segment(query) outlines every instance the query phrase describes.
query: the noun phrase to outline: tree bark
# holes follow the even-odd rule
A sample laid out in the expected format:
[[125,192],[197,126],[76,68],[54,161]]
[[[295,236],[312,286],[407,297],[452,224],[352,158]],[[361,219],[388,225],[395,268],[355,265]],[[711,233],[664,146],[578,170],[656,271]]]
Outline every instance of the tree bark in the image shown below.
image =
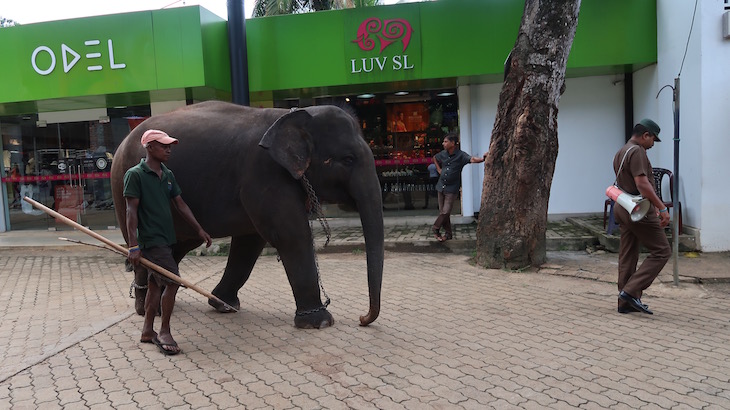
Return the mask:
[[546,235],[548,202],[558,149],[557,121],[559,100],[564,88],[564,80],[567,61],[575,34],[581,0],[527,0],[516,43],[505,65],[505,81],[499,99],[498,109],[486,164],[477,233],[477,264],[489,268],[520,269],[543,264],[546,256]]

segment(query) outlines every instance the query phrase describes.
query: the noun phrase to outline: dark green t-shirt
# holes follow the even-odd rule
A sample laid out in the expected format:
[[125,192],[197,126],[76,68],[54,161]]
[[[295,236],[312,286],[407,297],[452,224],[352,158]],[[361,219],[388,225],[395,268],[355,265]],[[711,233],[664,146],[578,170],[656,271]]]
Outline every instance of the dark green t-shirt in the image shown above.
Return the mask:
[[171,199],[180,195],[181,191],[172,172],[162,163],[162,173],[161,178],[149,168],[143,158],[139,164],[129,169],[124,175],[124,197],[139,198],[138,215],[138,226],[137,231],[138,243],[141,248],[147,248],[155,246],[169,246],[176,242],[170,203]]

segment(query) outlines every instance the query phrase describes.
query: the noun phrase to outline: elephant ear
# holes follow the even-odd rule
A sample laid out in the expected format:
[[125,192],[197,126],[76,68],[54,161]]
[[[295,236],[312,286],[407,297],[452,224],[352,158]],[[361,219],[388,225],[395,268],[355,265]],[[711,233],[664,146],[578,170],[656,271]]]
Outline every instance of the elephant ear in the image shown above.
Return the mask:
[[268,150],[273,159],[283,167],[288,170],[293,177],[298,180],[302,177],[309,166],[311,158],[312,146],[311,136],[306,129],[308,124],[312,117],[306,110],[293,110],[276,120],[265,133],[259,143],[260,146]]

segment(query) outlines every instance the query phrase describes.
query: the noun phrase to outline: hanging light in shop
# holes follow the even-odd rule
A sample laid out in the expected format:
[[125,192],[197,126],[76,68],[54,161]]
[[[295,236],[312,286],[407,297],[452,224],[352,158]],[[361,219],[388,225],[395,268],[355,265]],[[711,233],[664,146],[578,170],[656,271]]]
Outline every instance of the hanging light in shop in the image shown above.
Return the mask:
[[397,96],[402,96],[407,95],[410,93],[406,91],[400,91],[393,94]]
[[359,95],[356,97],[363,99],[369,99],[375,97],[375,95],[370,93],[366,93]]

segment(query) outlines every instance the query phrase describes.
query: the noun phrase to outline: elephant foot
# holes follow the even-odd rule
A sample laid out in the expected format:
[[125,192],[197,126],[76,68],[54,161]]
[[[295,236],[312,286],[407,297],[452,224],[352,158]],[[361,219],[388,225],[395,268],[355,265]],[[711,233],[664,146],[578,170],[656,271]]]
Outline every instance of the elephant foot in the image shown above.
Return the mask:
[[[223,304],[213,299],[208,298],[208,304],[213,307],[220,313],[233,313],[234,311]],[[240,310],[240,303],[241,302],[237,301],[234,303],[229,303],[227,304],[233,307],[237,310]]]
[[146,289],[135,289],[135,310],[138,315],[143,316],[145,315],[145,305],[146,293]]
[[297,312],[294,321],[297,328],[306,329],[323,329],[334,325],[334,318],[326,309],[322,308],[323,309],[308,313],[301,314]]

